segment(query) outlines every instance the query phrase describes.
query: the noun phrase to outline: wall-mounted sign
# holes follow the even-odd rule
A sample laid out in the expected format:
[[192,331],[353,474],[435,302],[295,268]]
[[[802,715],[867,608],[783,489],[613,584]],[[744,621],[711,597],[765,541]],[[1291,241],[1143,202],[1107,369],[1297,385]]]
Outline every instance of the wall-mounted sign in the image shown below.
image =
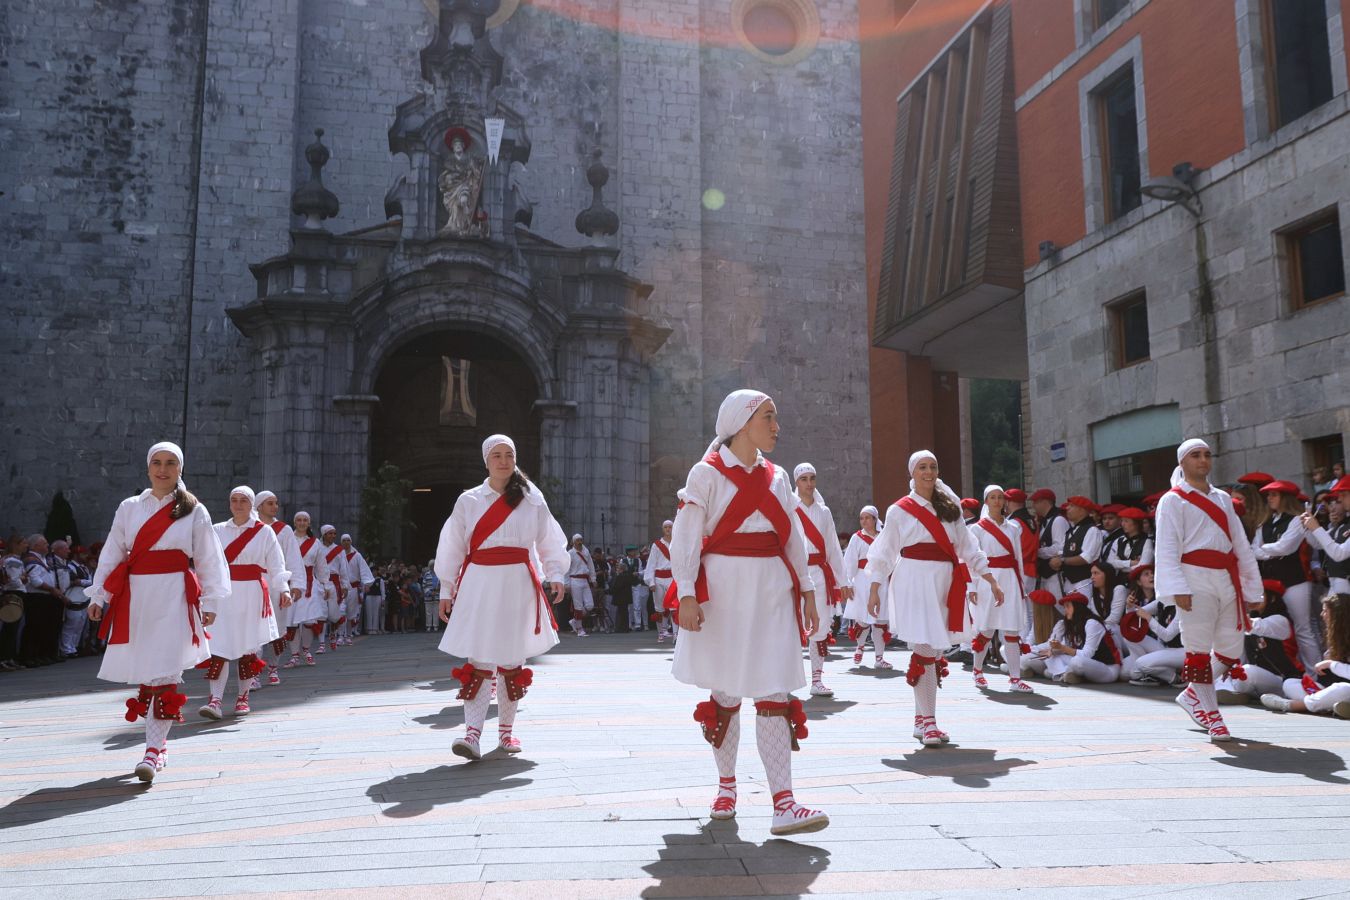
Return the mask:
[[1066,444],[1063,442],[1055,442],[1050,445],[1050,462],[1063,462],[1066,458]]

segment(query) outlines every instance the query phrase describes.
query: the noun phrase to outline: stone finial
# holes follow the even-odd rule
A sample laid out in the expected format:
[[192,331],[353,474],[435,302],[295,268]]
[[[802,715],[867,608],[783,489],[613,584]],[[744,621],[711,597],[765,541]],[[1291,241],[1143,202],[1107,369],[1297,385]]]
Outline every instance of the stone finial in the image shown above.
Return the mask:
[[618,232],[619,218],[617,214],[605,206],[602,197],[602,189],[609,179],[610,175],[609,169],[600,161],[600,152],[596,151],[596,161],[587,169],[587,179],[593,190],[593,196],[591,206],[578,214],[575,224],[578,232],[590,238],[595,243],[601,242],[604,236],[613,236]]
[[337,197],[323,185],[321,171],[331,157],[329,149],[322,143],[323,129],[315,129],[316,140],[305,149],[305,156],[311,168],[310,179],[293,193],[291,206],[293,214],[305,217],[304,227],[308,229],[322,229],[322,220],[337,216],[340,207]]

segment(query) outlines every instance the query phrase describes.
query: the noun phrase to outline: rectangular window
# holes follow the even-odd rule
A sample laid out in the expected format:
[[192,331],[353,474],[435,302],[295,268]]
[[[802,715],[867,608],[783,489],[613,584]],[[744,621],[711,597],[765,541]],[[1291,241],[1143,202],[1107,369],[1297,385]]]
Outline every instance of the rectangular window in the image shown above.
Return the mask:
[[1148,359],[1150,355],[1149,332],[1146,293],[1141,292],[1131,295],[1111,305],[1108,309],[1112,339],[1115,368],[1123,368]]
[[1319,0],[1265,0],[1265,29],[1268,83],[1271,101],[1272,128],[1280,128],[1329,101],[1333,95],[1330,53],[1325,4]]
[[1129,5],[1130,0],[1092,0],[1093,10],[1093,20],[1094,30],[1099,29],[1105,25],[1119,13]]
[[1127,66],[1122,73],[1105,84],[1095,92],[1099,111],[1100,145],[1102,149],[1102,160],[1106,206],[1106,221],[1112,221],[1125,215],[1140,205],[1140,159],[1135,85],[1132,66]]
[[1345,275],[1338,213],[1334,208],[1283,233],[1284,250],[1288,263],[1289,290],[1293,309],[1298,309],[1342,296],[1345,291]]

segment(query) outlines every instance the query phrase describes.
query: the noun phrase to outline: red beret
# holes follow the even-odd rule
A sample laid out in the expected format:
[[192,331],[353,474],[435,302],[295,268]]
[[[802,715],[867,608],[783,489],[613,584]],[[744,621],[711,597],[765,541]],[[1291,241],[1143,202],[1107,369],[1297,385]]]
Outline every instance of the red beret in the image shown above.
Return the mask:
[[978,510],[981,506],[980,502],[972,498],[962,498],[960,504],[963,509],[970,510]]
[[1119,518],[1137,520],[1141,521],[1146,519],[1147,515],[1144,511],[1136,507],[1125,507],[1119,510],[1118,514]]
[[[1011,488],[1004,491],[1006,499],[1019,503],[1025,503],[1027,500],[1026,492],[1018,488]],[[1343,481],[1350,485],[1350,476],[1347,476]],[[1348,486],[1344,489],[1350,490],[1350,486]]]
[[1167,491],[1161,491],[1144,497],[1142,502],[1146,505],[1156,505]]
[[1085,604],[1088,602],[1088,598],[1080,592],[1075,591],[1065,595],[1062,599],[1062,602],[1071,603],[1080,603]]
[[[1350,474],[1340,479],[1327,490],[1332,493],[1350,492]],[[1007,494],[1011,497],[1011,491]]]
[[1143,640],[1149,633],[1147,622],[1135,612],[1131,611],[1125,614],[1120,621],[1120,631],[1125,640],[1136,643]]
[[1262,582],[1264,591],[1272,592],[1280,596],[1284,595],[1286,589],[1283,583],[1274,579],[1264,579]]
[[1238,483],[1248,484],[1260,487],[1275,480],[1274,476],[1267,473],[1257,471],[1247,473],[1239,477]]
[[1056,498],[1055,494],[1051,489],[1040,488],[1028,496],[1031,501],[1036,501],[1045,500],[1055,504]]
[[1134,567],[1129,574],[1129,579],[1133,581],[1137,580],[1141,574],[1147,571],[1153,571],[1155,566],[1151,563],[1147,563]]
[[1298,486],[1286,480],[1273,480],[1260,488],[1260,493],[1265,494],[1276,492],[1296,496],[1301,493]]
[[1094,511],[1098,509],[1097,505],[1089,498],[1079,495],[1075,495],[1070,497],[1065,501],[1066,505],[1074,505],[1088,511]]
[[1105,513],[1119,515],[1127,508],[1123,504],[1113,503],[1100,508],[1101,513]]
[[1034,603],[1040,605],[1053,606],[1056,602],[1053,594],[1047,590],[1041,589],[1030,591],[1028,598]]

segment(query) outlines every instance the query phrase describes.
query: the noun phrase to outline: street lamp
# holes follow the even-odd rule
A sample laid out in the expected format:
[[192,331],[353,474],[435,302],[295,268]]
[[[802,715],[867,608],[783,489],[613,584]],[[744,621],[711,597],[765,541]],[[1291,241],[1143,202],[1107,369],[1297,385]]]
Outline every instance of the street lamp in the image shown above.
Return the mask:
[[1173,167],[1172,175],[1166,176],[1146,182],[1140,188],[1141,193],[1145,196],[1168,203],[1179,203],[1189,212],[1198,219],[1202,213],[1201,201],[1193,184],[1199,172],[1188,162],[1182,162]]

